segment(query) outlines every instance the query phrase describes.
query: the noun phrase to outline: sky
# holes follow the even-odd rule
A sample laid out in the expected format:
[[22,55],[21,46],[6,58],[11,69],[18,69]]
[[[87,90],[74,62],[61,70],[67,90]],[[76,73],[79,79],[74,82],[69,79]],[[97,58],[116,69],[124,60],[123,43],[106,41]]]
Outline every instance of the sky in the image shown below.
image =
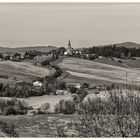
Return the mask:
[[76,48],[81,47],[90,47],[96,45],[101,45],[118,43],[123,42],[133,42],[140,43],[140,4],[132,3],[127,4],[127,3],[93,3],[4,3],[0,3],[0,46],[5,47],[15,47],[38,46],[46,46],[51,45],[60,47],[63,46],[67,46],[69,40],[71,40],[72,47]]

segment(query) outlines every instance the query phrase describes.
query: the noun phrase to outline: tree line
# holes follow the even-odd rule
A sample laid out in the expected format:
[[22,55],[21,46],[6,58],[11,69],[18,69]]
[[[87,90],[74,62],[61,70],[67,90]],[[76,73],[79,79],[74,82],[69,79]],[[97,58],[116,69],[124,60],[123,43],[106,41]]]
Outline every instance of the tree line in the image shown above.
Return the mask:
[[131,48],[128,48],[124,46],[116,46],[115,44],[113,45],[109,45],[97,47],[96,46],[89,48],[83,48],[83,53],[88,54],[98,54],[99,56],[110,57],[125,58],[136,57],[140,57],[140,48],[133,48],[135,47]]

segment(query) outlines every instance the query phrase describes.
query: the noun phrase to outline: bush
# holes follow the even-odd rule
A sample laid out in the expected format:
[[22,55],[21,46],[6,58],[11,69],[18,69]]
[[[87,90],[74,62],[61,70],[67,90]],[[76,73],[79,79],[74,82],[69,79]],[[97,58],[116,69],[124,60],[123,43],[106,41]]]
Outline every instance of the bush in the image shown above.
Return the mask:
[[66,101],[65,103],[65,107],[63,111],[64,114],[73,114],[75,111],[75,105],[73,101]]
[[4,91],[3,90],[3,83],[0,83],[0,92]]
[[61,90],[65,90],[66,88],[66,83],[63,81],[57,81],[56,84],[56,88]]
[[75,94],[71,97],[73,97],[73,101],[75,104],[80,103],[80,100],[77,94]]
[[40,109],[42,110],[46,110],[46,111],[50,109],[50,103],[43,103],[45,104],[41,105]]
[[78,89],[76,93],[78,95],[80,102],[84,100],[83,99],[88,95],[88,92],[86,90],[82,89]]
[[41,63],[42,66],[45,66],[50,65],[51,60],[48,59],[42,62]]
[[28,109],[28,105],[25,101],[21,101],[16,99],[7,100],[1,99],[0,102],[0,106],[1,114],[6,115],[19,115],[26,114]]
[[76,87],[70,86],[68,87],[69,91],[69,92],[74,93],[76,93],[78,89]]
[[5,107],[4,111],[4,115],[8,116],[9,115],[17,115],[17,113],[14,107],[12,106],[7,106],[9,107]]
[[68,99],[68,101],[64,100],[60,100],[59,105],[58,103],[55,107],[55,113],[59,113],[68,114],[73,114],[75,111],[75,105],[73,101],[69,101]]
[[75,123],[75,131],[79,132],[78,133],[78,136],[83,137],[139,137],[140,135],[140,130],[139,132],[140,124],[140,108],[139,110],[140,102],[140,97],[135,95],[133,94],[135,93],[128,93],[128,95],[123,95],[122,91],[120,90],[121,91],[112,92],[112,91],[108,93],[109,97],[105,99],[101,99],[100,97],[92,99],[90,98],[85,101],[80,103],[80,113],[82,113],[83,114],[79,116],[78,123]]
[[119,63],[124,63],[120,60],[118,60]]
[[136,60],[136,58],[134,57],[131,58],[132,60]]
[[91,86],[87,83],[83,83],[83,88],[89,88]]
[[18,137],[20,136],[16,133],[15,129],[15,125],[13,124],[9,125],[6,123],[2,121],[0,121],[0,130],[5,133],[6,133],[8,137]]

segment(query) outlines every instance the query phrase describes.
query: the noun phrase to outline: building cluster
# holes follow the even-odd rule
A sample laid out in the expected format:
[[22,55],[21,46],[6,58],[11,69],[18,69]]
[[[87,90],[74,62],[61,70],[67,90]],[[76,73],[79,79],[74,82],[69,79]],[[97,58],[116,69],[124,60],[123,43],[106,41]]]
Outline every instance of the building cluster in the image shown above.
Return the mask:
[[57,50],[52,50],[48,52],[44,52],[33,50],[30,51],[21,52],[11,53],[0,53],[0,61],[4,61],[8,60],[15,61],[21,61],[27,59],[39,60],[39,59],[44,57],[45,59],[46,57],[56,59],[57,57]]
[[80,58],[87,59],[93,59],[98,58],[98,55],[94,53],[93,54],[89,53],[85,53],[83,49],[76,49],[72,48],[70,41],[69,40],[68,45],[65,51],[64,52],[64,56],[68,56]]

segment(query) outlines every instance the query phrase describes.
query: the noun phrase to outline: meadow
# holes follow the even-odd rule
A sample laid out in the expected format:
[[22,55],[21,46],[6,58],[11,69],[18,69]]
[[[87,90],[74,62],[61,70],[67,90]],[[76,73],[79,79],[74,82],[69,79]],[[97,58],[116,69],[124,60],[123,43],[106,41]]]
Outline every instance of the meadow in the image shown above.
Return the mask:
[[[54,72],[52,69],[40,67],[41,66],[36,66],[29,62],[19,62],[5,61],[1,61],[0,64],[0,82],[11,83],[13,83],[19,81],[30,81],[34,79],[34,80],[39,77],[41,78],[51,74]],[[3,75],[6,75],[7,77],[8,78],[4,78]]]
[[[126,77],[127,79],[127,84],[134,85],[140,85],[140,73],[138,69],[135,69],[131,67],[122,67],[113,65],[105,64],[93,61],[86,60],[74,58],[69,57],[64,59],[63,60],[62,62],[58,64],[59,67],[63,69],[71,75],[74,76],[82,78],[81,77],[88,79],[92,79],[94,83],[94,80],[104,81],[114,83],[118,83],[125,84],[126,82]],[[126,74],[127,72],[127,76]]]

